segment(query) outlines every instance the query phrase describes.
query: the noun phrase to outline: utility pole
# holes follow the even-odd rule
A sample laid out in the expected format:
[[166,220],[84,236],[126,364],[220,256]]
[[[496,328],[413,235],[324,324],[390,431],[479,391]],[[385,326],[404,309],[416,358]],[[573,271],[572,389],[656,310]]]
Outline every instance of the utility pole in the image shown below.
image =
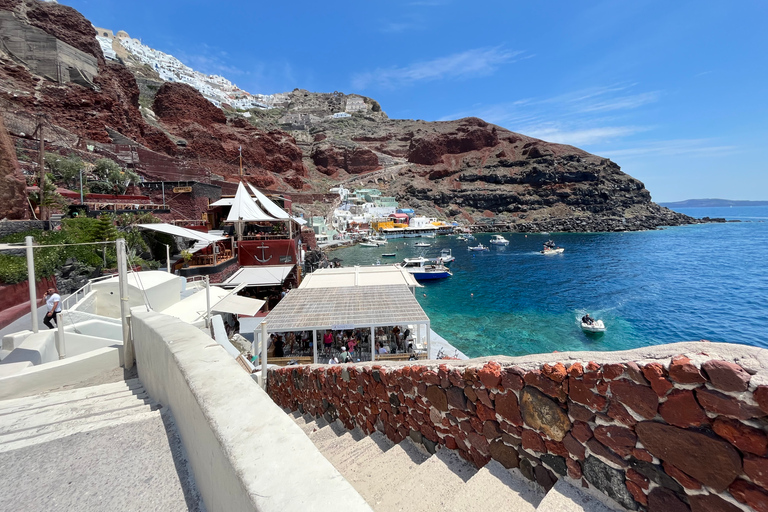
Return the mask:
[[38,114],[38,121],[37,132],[39,139],[39,197],[40,219],[43,220],[47,220],[47,213],[44,205],[45,197],[45,159],[44,161],[45,153],[45,149],[43,125],[44,114]]
[[243,147],[239,146],[239,163],[240,167],[239,172],[240,177],[242,178],[243,174],[243,170],[242,153],[242,148]]
[[125,247],[125,239],[121,238],[116,241],[116,246],[118,270],[120,314],[121,318],[123,339],[124,369],[132,369],[134,360],[134,350],[132,340],[130,334],[129,318],[130,314],[129,293],[129,289],[127,279],[127,261]]

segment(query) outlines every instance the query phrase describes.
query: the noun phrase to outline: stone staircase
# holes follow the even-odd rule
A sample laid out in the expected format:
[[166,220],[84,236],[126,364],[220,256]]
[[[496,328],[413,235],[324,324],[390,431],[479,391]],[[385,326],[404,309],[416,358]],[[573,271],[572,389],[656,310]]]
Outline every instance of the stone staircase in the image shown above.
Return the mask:
[[188,469],[181,442],[170,414],[161,412],[162,408],[151,399],[137,378],[96,386],[49,392],[23,398],[0,401],[0,465],[3,469],[3,491],[0,495],[0,510],[17,510],[20,503],[25,510],[147,510],[199,510],[202,505],[191,473]]
[[508,470],[494,460],[479,470],[450,450],[439,449],[432,455],[408,438],[397,444],[392,443],[385,435],[377,431],[367,437],[360,429],[347,430],[339,420],[329,424],[325,419],[302,415],[298,412],[288,412],[321,452],[353,486],[376,512],[406,511],[411,512],[459,511],[475,509],[523,512],[611,512],[610,508],[561,479],[548,493],[522,476],[517,470]]

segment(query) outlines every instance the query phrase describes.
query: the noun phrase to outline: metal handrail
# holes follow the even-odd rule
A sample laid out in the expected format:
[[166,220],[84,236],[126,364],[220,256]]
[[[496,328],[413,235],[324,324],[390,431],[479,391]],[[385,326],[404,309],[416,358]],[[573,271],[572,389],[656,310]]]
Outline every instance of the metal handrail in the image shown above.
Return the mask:
[[116,272],[115,274],[110,274],[91,279],[83,286],[71,294],[66,298],[61,301],[62,309],[70,309],[72,300],[73,298],[75,303],[78,301],[77,297],[82,293],[83,297],[92,291],[92,284],[96,282],[108,279],[117,276]]

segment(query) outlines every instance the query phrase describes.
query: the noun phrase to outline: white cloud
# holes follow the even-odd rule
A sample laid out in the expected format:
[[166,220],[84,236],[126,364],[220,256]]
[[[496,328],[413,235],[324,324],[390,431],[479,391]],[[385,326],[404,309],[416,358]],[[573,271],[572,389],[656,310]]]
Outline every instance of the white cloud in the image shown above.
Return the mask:
[[634,157],[643,157],[651,155],[658,156],[680,156],[678,155],[709,157],[729,155],[738,152],[738,146],[720,145],[716,145],[716,141],[709,139],[674,139],[670,140],[661,140],[644,142],[635,146],[622,149],[601,151],[600,154],[614,159],[619,158],[628,159]]
[[552,142],[577,146],[588,145],[594,144],[600,142],[606,142],[614,139],[631,135],[645,130],[644,128],[631,126],[610,126],[569,130],[556,127],[543,127],[537,127],[523,128],[520,132],[532,137]]
[[374,84],[387,88],[395,88],[409,85],[416,82],[449,79],[464,79],[472,77],[491,75],[499,66],[515,61],[513,60],[523,52],[508,50],[498,47],[467,50],[463,52],[427,61],[414,63],[404,67],[379,68],[374,71],[355,74],[352,79],[352,85],[354,89],[365,89]]

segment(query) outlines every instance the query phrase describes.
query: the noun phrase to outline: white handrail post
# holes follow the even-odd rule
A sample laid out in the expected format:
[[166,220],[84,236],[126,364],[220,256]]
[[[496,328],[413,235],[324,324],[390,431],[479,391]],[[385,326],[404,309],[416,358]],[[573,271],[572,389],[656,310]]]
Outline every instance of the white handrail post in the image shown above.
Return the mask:
[[58,327],[57,335],[57,339],[58,345],[57,349],[59,353],[59,359],[63,359],[66,357],[65,338],[63,317],[61,311],[57,315],[57,329]]
[[210,329],[210,318],[211,310],[210,287],[210,283],[209,276],[207,275],[205,276],[206,294],[206,307],[205,326]]
[[266,390],[267,380],[267,348],[268,344],[267,331],[267,325],[266,321],[261,321],[261,368],[260,383],[262,388]]
[[313,359],[313,363],[316,364],[318,363],[318,349],[317,334],[317,330],[313,330],[312,333],[312,341]]
[[431,338],[430,333],[431,331],[430,326],[430,322],[426,323],[426,334],[427,354],[428,354],[427,359],[432,359],[431,342]]
[[127,266],[125,248],[125,240],[121,238],[116,240],[116,244],[120,307],[123,338],[123,343],[124,365],[125,369],[131,369],[133,366],[134,354],[132,342],[130,335],[130,327],[128,321],[128,317],[130,312],[129,299],[129,292],[127,280]]
[[37,307],[36,286],[34,260],[33,245],[34,241],[32,236],[28,236],[25,238],[26,244],[26,253],[28,273],[28,279],[30,300],[31,316],[32,329],[33,333],[38,333],[38,325]]
[[165,244],[166,248],[166,254],[167,272],[170,273],[171,273],[170,255],[170,246],[167,244]]

